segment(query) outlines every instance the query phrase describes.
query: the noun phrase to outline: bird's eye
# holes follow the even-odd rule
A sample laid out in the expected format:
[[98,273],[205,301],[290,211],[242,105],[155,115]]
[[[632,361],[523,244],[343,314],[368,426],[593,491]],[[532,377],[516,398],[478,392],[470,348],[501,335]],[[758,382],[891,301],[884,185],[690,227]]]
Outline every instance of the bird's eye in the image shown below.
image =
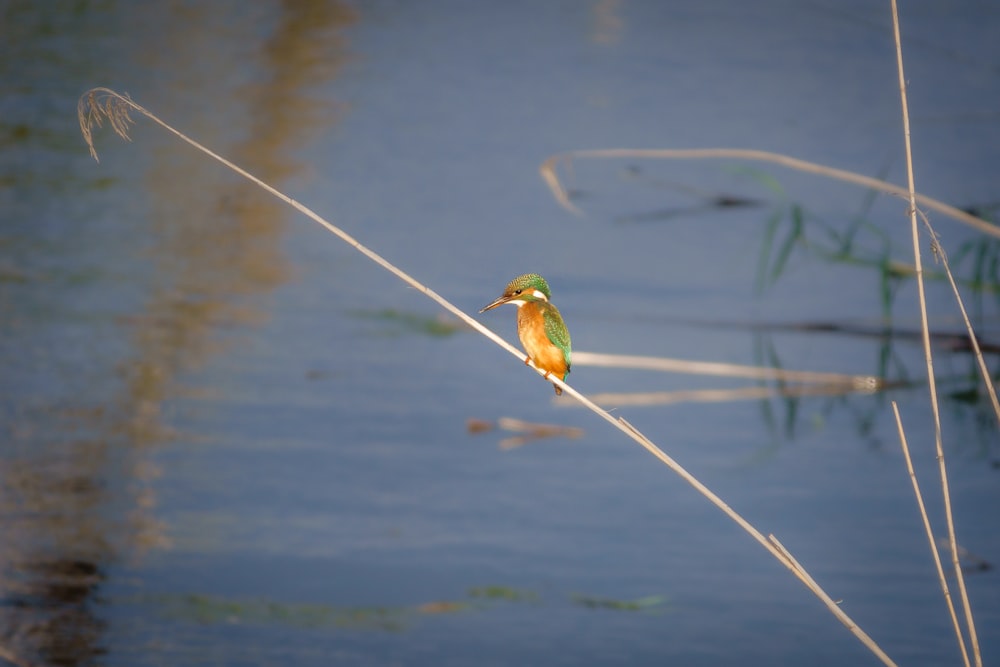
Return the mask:
[[519,289],[517,289],[514,293],[515,295],[519,295],[521,294],[523,290]]

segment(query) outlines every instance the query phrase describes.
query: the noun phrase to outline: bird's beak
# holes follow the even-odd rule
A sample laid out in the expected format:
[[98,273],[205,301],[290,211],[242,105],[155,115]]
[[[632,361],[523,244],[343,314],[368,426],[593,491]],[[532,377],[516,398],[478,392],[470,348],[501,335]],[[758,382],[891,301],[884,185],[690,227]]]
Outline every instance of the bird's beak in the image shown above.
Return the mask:
[[501,296],[480,310],[479,313],[483,313],[496,307],[504,304],[508,302],[511,298],[505,296]]

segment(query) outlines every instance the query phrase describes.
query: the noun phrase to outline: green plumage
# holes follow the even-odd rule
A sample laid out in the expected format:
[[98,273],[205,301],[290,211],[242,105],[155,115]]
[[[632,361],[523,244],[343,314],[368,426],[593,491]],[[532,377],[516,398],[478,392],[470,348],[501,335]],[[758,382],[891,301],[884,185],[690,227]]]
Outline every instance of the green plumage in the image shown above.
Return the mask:
[[504,291],[504,296],[516,296],[522,294],[525,290],[536,289],[540,291],[544,294],[546,299],[551,299],[551,291],[547,283],[543,277],[538,274],[531,273],[522,275],[517,277],[508,283]]
[[[540,275],[531,273],[519,276],[508,283],[502,295],[479,311],[483,313],[507,302],[518,306],[517,323],[519,337],[530,361],[548,378],[551,374],[564,381],[570,370],[571,358],[571,342],[569,333],[557,308],[550,302],[551,292],[547,283]],[[555,385],[556,394],[561,394],[561,389]]]
[[557,308],[551,304],[547,304],[543,309],[543,314],[545,326],[545,332],[548,339],[562,351],[565,361],[567,374],[570,370],[571,364],[571,340],[570,335]]

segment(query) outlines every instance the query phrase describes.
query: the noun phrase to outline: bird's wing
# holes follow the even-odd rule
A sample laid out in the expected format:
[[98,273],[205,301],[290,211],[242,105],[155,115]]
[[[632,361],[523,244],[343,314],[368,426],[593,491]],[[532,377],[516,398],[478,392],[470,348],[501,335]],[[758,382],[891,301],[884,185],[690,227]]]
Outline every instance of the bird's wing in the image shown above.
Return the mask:
[[568,331],[557,308],[550,304],[548,313],[545,319],[545,330],[547,338],[555,345],[561,349],[567,366],[569,370],[571,358],[571,339]]

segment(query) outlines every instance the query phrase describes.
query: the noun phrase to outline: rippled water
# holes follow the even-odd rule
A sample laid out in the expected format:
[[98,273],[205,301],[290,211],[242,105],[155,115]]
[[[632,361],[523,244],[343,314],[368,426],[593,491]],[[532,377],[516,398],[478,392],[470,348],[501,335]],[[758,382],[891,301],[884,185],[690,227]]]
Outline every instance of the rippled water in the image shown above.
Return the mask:
[[[740,390],[740,398],[685,394],[680,403],[615,408],[765,533],[775,533],[851,616],[901,665],[960,663],[912,495],[889,403],[898,400],[934,524],[943,532],[913,281],[900,264],[913,262],[904,201],[770,165],[743,161],[579,160],[561,172],[583,217],[559,207],[537,171],[549,155],[574,149],[733,147],[775,151],[901,183],[905,181],[890,14],[881,3],[600,2],[422,3],[12,3],[2,7],[0,131],[0,660],[19,665],[288,664],[851,664],[877,661],[792,576],[680,479],[591,414],[554,401],[546,383],[327,232],[143,119],[124,144],[106,128],[96,135],[101,163],[92,162],[75,123],[76,99],[91,86],[109,85],[331,220],[469,313],[487,304],[518,273],[537,270],[548,278],[577,350],[882,376],[899,385],[883,394],[793,396],[774,382],[574,365],[571,385],[612,405],[616,393]],[[916,2],[901,6],[919,190],[994,220],[1000,143],[1000,15],[987,4]],[[992,566],[999,561],[996,420],[970,378],[972,362],[951,335],[962,330],[944,280],[928,282],[952,499],[986,663],[999,651],[1000,593]],[[932,213],[995,369],[998,332],[995,297],[997,244],[966,227]],[[469,419],[492,425],[505,418],[583,428],[582,436],[520,440],[503,429],[473,432]],[[513,308],[480,317],[509,340],[515,339]]]

